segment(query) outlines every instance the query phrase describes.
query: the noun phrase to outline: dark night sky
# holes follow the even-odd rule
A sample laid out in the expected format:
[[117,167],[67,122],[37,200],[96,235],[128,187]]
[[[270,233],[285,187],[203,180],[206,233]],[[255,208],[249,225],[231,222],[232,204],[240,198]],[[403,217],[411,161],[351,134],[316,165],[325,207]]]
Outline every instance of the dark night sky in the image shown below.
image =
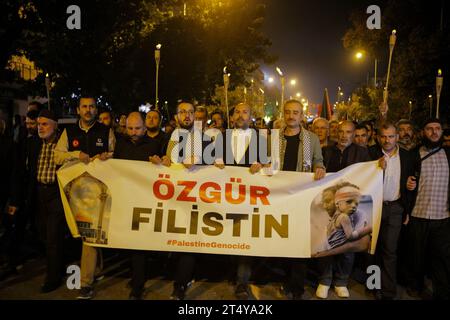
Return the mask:
[[[337,87],[341,86],[346,98],[357,85],[365,81],[368,71],[373,77],[373,62],[367,61],[358,64],[352,57],[352,52],[344,49],[342,39],[346,31],[351,25],[349,21],[350,11],[357,9],[365,11],[368,5],[365,0],[344,0],[340,1],[322,0],[262,0],[266,5],[266,19],[264,31],[272,41],[272,47],[270,52],[278,56],[278,60],[275,66],[263,66],[264,73],[276,77],[275,67],[279,66],[286,77],[286,96],[293,95],[298,91],[309,98],[310,102],[321,103],[324,87],[328,88],[331,104],[336,100]],[[296,89],[292,90],[288,83],[291,78],[297,79]]]

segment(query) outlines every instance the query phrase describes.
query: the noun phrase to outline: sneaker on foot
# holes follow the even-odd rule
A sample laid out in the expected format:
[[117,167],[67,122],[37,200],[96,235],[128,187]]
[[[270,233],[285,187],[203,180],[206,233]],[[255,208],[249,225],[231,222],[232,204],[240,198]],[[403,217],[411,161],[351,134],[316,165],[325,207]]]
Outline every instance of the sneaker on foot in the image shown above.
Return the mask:
[[83,300],[87,300],[92,299],[94,295],[94,291],[92,286],[87,286],[85,287],[81,287],[81,288],[79,292],[79,296],[78,294],[77,299]]
[[327,299],[328,295],[328,292],[330,288],[331,287],[326,285],[320,284],[318,285],[316,292],[316,296],[321,299]]
[[335,292],[339,298],[349,298],[350,296],[349,292],[346,286],[335,286]]

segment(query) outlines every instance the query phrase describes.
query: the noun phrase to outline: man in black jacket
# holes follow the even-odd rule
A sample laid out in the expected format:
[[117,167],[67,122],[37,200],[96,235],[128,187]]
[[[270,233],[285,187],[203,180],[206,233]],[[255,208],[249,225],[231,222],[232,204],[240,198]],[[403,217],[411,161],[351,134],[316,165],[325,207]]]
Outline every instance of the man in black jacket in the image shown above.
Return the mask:
[[[223,158],[226,165],[235,166],[248,167],[251,174],[257,173],[265,166],[270,166],[267,150],[260,149],[264,144],[267,148],[267,143],[261,140],[265,138],[255,130],[249,128],[251,122],[252,114],[251,107],[245,103],[239,103],[234,109],[232,120],[234,124],[234,130],[228,131],[225,136]],[[250,298],[251,292],[249,285],[249,281],[252,271],[252,265],[255,259],[250,256],[238,256],[237,276],[235,294],[238,299],[246,300]]]
[[[29,175],[29,164],[26,160],[26,156],[29,154],[28,149],[34,142],[39,140],[37,122],[39,111],[35,110],[30,110],[26,116],[26,127],[28,134],[21,139],[18,144],[10,145],[11,149],[7,149],[8,145],[5,145],[3,157],[9,157],[9,163],[1,167],[6,171],[2,175],[5,185],[10,182],[9,176],[11,176],[11,187],[0,194],[6,197],[9,192],[10,200],[9,207],[4,222],[7,226],[5,246],[9,259],[8,263],[0,272],[0,280],[5,277],[16,272],[16,268],[24,259],[21,248],[24,242],[27,223],[30,222],[30,228],[33,238],[33,246],[37,247],[39,243],[37,233],[35,220],[36,198],[35,184],[32,183],[33,179]],[[0,208],[4,207],[0,203]]]
[[[113,131],[109,128],[98,122],[96,118],[98,112],[95,100],[96,99],[90,96],[81,97],[77,108],[77,112],[80,118],[77,124],[68,127],[62,133],[55,150],[55,160],[58,165],[61,165],[68,161],[78,160],[87,163],[97,158],[101,160],[105,160],[111,157],[115,144],[115,137]],[[79,299],[92,299],[94,292],[92,287],[94,280],[94,275],[100,250],[99,248],[94,247],[83,244],[82,248],[81,269],[81,287]],[[102,264],[100,254],[99,264]]]
[[[147,136],[143,116],[138,112],[133,112],[128,115],[126,122],[127,137],[119,140],[114,151],[114,158],[119,159],[157,162],[154,158],[163,156],[162,151],[164,148]],[[132,255],[131,259],[132,265],[132,274],[131,287],[132,287],[129,298],[135,300],[141,300],[146,279],[146,251],[138,250],[132,250]]]
[[355,126],[353,122],[349,121],[343,121],[339,123],[338,130],[338,140],[335,145],[327,146],[322,149],[323,153],[324,162],[327,172],[337,172],[353,164],[361,162],[369,161],[371,160],[367,149],[353,143],[355,132]]
[[377,244],[376,259],[381,269],[381,289],[376,295],[376,299],[390,300],[394,299],[396,295],[397,283],[397,249],[401,228],[410,210],[411,194],[406,187],[406,183],[408,176],[413,175],[413,170],[411,157],[408,151],[399,147],[398,142],[399,138],[397,128],[392,124],[386,123],[381,126],[379,133],[379,139],[380,145],[372,146],[369,150],[373,160],[379,159],[379,165],[384,170],[383,181],[383,197],[382,216]]

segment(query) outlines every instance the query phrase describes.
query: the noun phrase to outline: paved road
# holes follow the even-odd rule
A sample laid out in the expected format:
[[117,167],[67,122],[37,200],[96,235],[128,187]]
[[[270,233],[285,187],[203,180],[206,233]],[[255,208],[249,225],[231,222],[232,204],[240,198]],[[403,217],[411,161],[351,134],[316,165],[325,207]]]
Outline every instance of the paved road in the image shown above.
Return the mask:
[[[70,290],[64,285],[51,293],[43,294],[38,291],[44,280],[45,263],[43,259],[37,259],[26,262],[18,274],[0,282],[0,300],[13,299],[31,299],[35,300],[44,299],[56,299],[71,300],[76,298],[77,290]],[[196,275],[196,280],[187,292],[186,300],[231,300],[235,299],[233,292],[233,283],[228,279],[232,279],[232,264],[226,263],[225,259],[216,256],[209,260],[200,262]],[[106,276],[96,284],[96,292],[95,299],[113,300],[128,299],[129,290],[127,286],[130,274],[129,260],[121,254],[114,254],[105,258],[103,274]],[[152,300],[169,300],[172,289],[172,281],[168,276],[171,272],[172,261],[165,256],[149,260],[150,268],[144,298]],[[255,272],[258,282],[251,285],[252,293],[257,300],[283,300],[287,298],[280,293],[282,270],[266,261],[260,264]],[[349,286],[351,299],[360,300],[372,300],[373,296],[367,291],[363,285],[351,279]],[[304,299],[316,299],[314,294],[313,283],[308,283]],[[399,287],[398,299],[411,299],[401,287]],[[339,299],[331,289],[329,299],[335,300]]]

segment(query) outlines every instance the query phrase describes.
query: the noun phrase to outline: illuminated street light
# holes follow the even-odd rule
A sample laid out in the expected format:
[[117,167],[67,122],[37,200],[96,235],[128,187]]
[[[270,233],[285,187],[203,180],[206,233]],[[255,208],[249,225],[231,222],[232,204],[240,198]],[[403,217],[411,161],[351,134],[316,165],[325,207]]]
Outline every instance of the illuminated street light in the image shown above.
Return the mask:
[[355,58],[359,60],[362,59],[363,55],[363,53],[359,51],[355,54]]
[[300,98],[301,97],[301,93],[299,92],[297,92],[296,95],[297,98]]
[[46,72],[45,83],[47,93],[48,103],[48,109],[51,110],[50,105],[50,96],[51,82],[49,76],[48,72],[47,74]]
[[274,78],[273,77],[269,77],[268,80],[269,83],[273,83],[274,82]]
[[155,102],[155,106],[156,110],[159,110],[158,103],[158,88],[159,72],[160,54],[160,50],[162,46],[161,44],[157,44],[156,47],[154,54],[155,58],[156,66],[156,87]]
[[429,98],[430,114],[430,118],[432,118],[432,109],[433,101],[433,97],[431,94],[427,97]]
[[436,117],[438,120],[440,115],[439,112],[439,105],[441,92],[443,84],[443,78],[442,71],[440,68],[438,71],[438,74],[436,78],[436,92],[437,102],[436,113]]
[[283,104],[284,106],[284,101],[285,83],[285,79],[283,73],[279,67],[276,67],[276,70],[280,77],[281,87],[281,106],[279,111],[280,115],[280,120],[282,117],[282,109],[281,111]]
[[227,71],[227,67],[226,66],[223,68],[223,72],[224,90],[225,102],[227,118],[228,127],[230,123],[229,118],[229,114],[228,97],[228,93],[229,79],[230,75]]
[[[389,40],[389,60],[387,73],[386,80],[386,85],[384,89],[383,95],[383,99],[384,105],[388,106],[387,105],[388,95],[388,91],[390,75],[391,64],[393,52],[395,46],[396,40],[396,30],[394,29],[391,34]],[[384,114],[382,114],[383,118],[386,117],[387,112],[387,108]]]
[[291,79],[290,82],[291,86],[295,86],[296,84],[296,80],[295,79]]

